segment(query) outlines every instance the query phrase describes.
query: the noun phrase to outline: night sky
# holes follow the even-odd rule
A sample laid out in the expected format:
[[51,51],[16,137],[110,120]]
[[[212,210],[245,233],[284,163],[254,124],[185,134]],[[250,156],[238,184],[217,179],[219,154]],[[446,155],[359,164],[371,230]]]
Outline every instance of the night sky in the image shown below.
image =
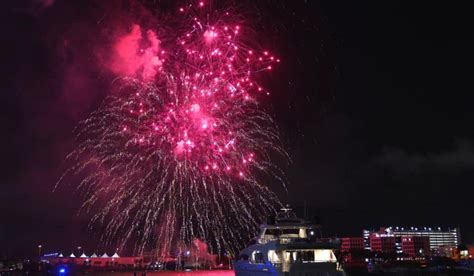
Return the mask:
[[[279,187],[274,188],[284,203],[288,202],[302,213],[303,206],[307,205],[307,213],[319,216],[328,235],[360,235],[363,228],[387,225],[426,226],[460,226],[463,243],[474,243],[474,215],[473,192],[474,166],[473,89],[472,80],[473,18],[467,4],[403,3],[344,1],[227,1],[243,11],[256,31],[259,44],[270,46],[283,60],[266,82],[273,94],[264,105],[276,119],[286,148],[292,159],[286,170],[288,194]],[[38,244],[43,244],[45,250],[69,252],[79,244],[94,251],[100,232],[87,230],[88,214],[77,215],[81,199],[73,187],[61,187],[53,193],[53,188],[63,169],[64,156],[74,147],[73,128],[99,105],[107,94],[112,77],[97,66],[97,52],[110,28],[111,17],[120,15],[116,21],[123,25],[141,18],[142,13],[175,8],[171,1],[142,1],[131,4],[126,1],[96,1],[37,0],[17,1],[3,7],[2,24],[2,49],[1,138],[2,151],[0,185],[0,257],[34,255]],[[138,11],[129,7],[138,5],[144,10]]]

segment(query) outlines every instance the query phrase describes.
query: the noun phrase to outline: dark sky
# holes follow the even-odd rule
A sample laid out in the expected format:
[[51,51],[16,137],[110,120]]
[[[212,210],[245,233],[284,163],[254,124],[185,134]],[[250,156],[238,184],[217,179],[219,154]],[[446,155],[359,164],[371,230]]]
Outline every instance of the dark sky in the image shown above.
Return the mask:
[[[282,200],[300,209],[306,203],[310,213],[319,215],[328,234],[359,235],[364,227],[385,225],[460,226],[464,243],[474,243],[474,213],[472,180],[474,176],[474,138],[472,105],[474,101],[472,79],[473,19],[467,4],[404,3],[345,1],[269,1],[237,1],[239,8],[249,11],[262,45],[271,45],[283,61],[267,84],[274,93],[269,108],[276,119],[292,161],[287,169],[288,195],[276,189]],[[76,215],[81,198],[71,187],[51,193],[60,174],[64,155],[73,148],[73,127],[98,106],[106,94],[111,78],[94,65],[94,53],[104,31],[98,22],[127,7],[124,1],[113,1],[106,5],[98,1],[32,1],[15,1],[4,8],[2,19],[2,69],[1,117],[2,173],[0,179],[0,255],[33,255],[38,244],[44,244],[45,249],[69,251],[77,245],[93,247],[99,233],[87,230],[88,216]],[[143,9],[153,10],[165,3],[161,1],[144,1]]]

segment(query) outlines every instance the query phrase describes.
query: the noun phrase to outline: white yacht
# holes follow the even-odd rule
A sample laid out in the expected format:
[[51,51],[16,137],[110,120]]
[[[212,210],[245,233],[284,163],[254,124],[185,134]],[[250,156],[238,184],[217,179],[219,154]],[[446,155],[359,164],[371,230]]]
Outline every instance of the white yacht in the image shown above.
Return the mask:
[[251,240],[250,244],[240,252],[239,256],[235,263],[235,276],[277,275],[282,276],[345,275],[336,258],[334,251],[338,249],[340,244],[338,240],[326,239],[322,239],[320,233],[320,227],[310,222],[297,218],[290,208],[283,208],[282,212],[278,213],[274,220],[260,226],[261,230],[259,236]]

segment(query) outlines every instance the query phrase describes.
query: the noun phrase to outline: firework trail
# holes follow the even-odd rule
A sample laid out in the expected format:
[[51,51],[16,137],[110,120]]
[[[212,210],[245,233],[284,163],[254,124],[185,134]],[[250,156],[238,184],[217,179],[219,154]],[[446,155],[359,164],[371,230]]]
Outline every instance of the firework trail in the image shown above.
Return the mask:
[[[280,60],[266,51],[254,50],[245,43],[245,27],[232,23],[234,17],[228,12],[214,20],[207,16],[204,21],[191,12],[194,7],[189,6],[178,9],[177,20],[170,21],[169,32],[163,27],[156,32],[149,30],[145,32],[136,24],[130,33],[117,43],[115,51],[128,66],[118,63],[113,66],[123,75],[117,82],[121,92],[108,97],[100,108],[78,126],[78,146],[67,158],[75,164],[63,175],[78,174],[82,179],[78,188],[86,196],[82,209],[95,212],[91,223],[99,222],[106,226],[104,240],[112,240],[118,237],[120,246],[124,246],[130,241],[134,241],[135,251],[141,252],[152,247],[160,256],[174,250],[177,244],[189,244],[196,238],[212,244],[217,252],[231,251],[242,247],[243,242],[255,234],[256,226],[280,206],[279,199],[261,181],[270,179],[283,183],[281,171],[270,161],[275,154],[287,156],[279,142],[279,136],[271,117],[259,107],[259,99],[270,93],[255,81],[255,77],[271,69]],[[146,47],[139,47],[143,41],[147,42]],[[138,46],[138,52],[132,52]]]

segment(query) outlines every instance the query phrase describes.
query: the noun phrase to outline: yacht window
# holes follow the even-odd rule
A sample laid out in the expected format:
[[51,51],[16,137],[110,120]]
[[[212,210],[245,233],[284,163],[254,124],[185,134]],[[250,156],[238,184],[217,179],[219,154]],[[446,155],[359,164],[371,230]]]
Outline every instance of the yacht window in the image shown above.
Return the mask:
[[335,256],[332,250],[323,249],[319,249],[314,251],[315,261],[318,262],[335,262],[337,261]]
[[271,235],[275,236],[286,235],[299,235],[300,230],[297,228],[293,229],[289,228],[291,229],[267,229],[265,233],[265,235]]
[[299,235],[299,231],[300,233],[299,229],[281,229],[281,235]]
[[332,250],[324,249],[317,249],[315,250],[287,250],[284,254],[285,261],[293,263],[297,263],[318,262],[336,262],[335,256]]
[[280,263],[280,260],[276,252],[274,251],[276,250],[269,250],[268,253],[268,260],[272,263]]
[[265,231],[265,235],[279,236],[280,230],[278,229],[268,229]]
[[287,251],[285,255],[286,255],[286,260],[292,263],[299,263],[314,262],[314,250],[306,250],[302,251],[298,250],[299,251]]
[[252,261],[255,263],[264,263],[264,260],[263,253],[262,253],[258,251],[254,251],[252,254]]

